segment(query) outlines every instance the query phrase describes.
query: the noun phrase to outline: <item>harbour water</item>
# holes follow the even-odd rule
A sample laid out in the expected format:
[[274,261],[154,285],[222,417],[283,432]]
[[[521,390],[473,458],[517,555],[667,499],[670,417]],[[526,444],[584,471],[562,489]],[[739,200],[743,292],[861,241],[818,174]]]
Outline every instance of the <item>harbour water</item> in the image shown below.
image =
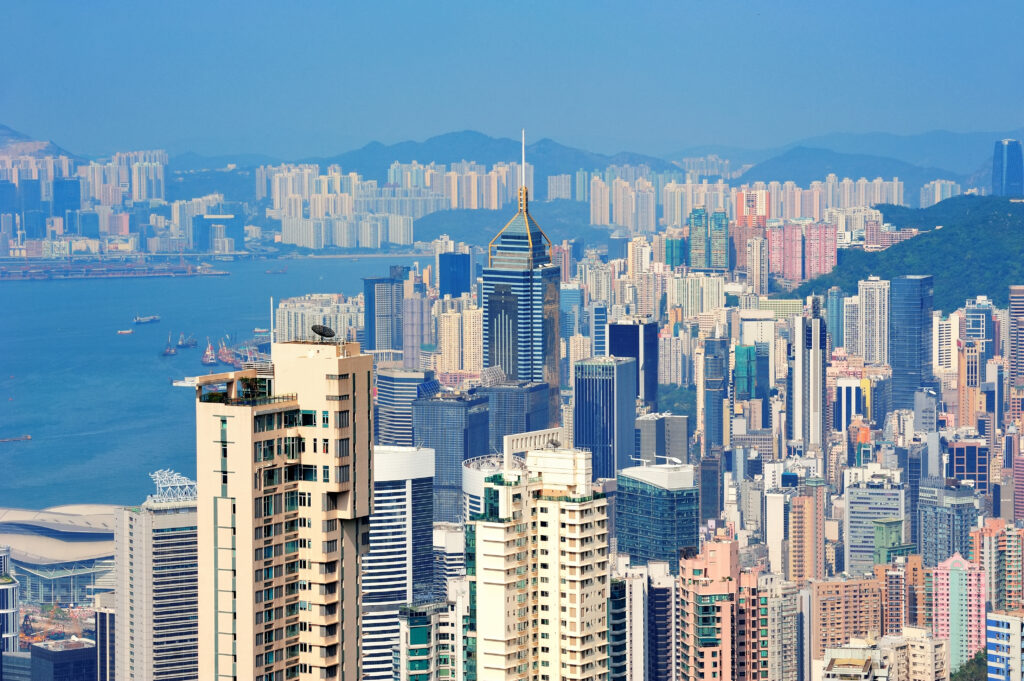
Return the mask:
[[[362,290],[361,277],[387,275],[390,264],[430,264],[431,257],[307,259],[218,263],[231,276],[211,277],[7,282],[0,284],[0,507],[40,508],[69,503],[139,504],[151,490],[148,472],[167,467],[189,476],[195,475],[194,396],[189,389],[172,387],[173,380],[210,371],[199,362],[207,338],[249,338],[256,327],[269,327],[269,300],[315,292],[355,294]],[[200,347],[161,357],[169,332],[175,343],[181,333],[196,335]],[[161,315],[158,323],[133,325],[135,315]],[[2,441],[30,434],[31,440]],[[129,329],[131,335],[118,335],[116,331]]]

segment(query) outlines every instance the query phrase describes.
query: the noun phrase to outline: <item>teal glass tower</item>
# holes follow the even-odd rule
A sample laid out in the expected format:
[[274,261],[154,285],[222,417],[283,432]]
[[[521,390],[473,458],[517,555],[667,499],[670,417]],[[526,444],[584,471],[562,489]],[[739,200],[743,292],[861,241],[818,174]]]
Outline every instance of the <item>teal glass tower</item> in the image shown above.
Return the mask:
[[488,265],[483,271],[483,327],[484,367],[501,367],[508,380],[544,383],[550,386],[549,423],[557,422],[559,414],[559,314],[560,268],[552,264],[550,256],[551,242],[528,212],[528,195],[524,182],[519,191],[518,212],[490,242],[488,250]]
[[615,511],[615,529],[619,554],[630,555],[630,565],[644,565],[653,560],[667,562],[672,575],[678,574],[680,550],[686,548],[699,549],[700,498],[693,465],[666,464],[660,465],[631,467],[618,471]]

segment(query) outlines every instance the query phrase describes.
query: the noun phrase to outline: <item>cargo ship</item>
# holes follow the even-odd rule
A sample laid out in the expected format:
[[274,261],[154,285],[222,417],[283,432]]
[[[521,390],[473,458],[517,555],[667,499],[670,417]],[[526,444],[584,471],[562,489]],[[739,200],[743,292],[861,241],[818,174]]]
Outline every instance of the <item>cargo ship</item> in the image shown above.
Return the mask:
[[131,335],[135,332],[134,331],[133,329],[127,329],[123,330],[118,330],[117,333],[119,335]]
[[226,342],[222,339],[219,343],[219,347],[217,353],[217,359],[224,364],[233,365],[237,362],[233,351],[227,346]]
[[201,359],[202,365],[212,366],[217,364],[217,357],[212,344],[208,338],[207,346]]
[[177,354],[177,349],[172,343],[172,336],[169,332],[167,343],[164,350],[161,354],[166,357],[169,356],[173,356]]
[[197,342],[196,338],[192,334],[186,337],[184,333],[181,333],[177,342],[177,348],[193,348],[197,347]]
[[161,318],[159,315],[155,315],[143,316],[136,315],[133,319],[133,324],[145,324],[159,322]]

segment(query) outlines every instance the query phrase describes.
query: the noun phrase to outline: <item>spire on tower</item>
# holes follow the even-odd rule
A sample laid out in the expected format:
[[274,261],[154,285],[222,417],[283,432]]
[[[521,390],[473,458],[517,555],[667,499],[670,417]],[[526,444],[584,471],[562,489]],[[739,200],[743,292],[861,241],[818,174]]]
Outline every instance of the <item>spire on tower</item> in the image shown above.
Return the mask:
[[526,187],[525,176],[525,168],[526,164],[525,159],[525,127],[522,130],[522,143],[521,149],[522,153],[522,157],[520,172],[520,187]]

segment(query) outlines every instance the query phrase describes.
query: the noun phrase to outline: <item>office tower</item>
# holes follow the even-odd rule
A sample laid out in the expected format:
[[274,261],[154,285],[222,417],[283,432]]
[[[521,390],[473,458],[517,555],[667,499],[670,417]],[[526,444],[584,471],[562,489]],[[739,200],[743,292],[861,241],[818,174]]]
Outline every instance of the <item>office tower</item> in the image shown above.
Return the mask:
[[893,518],[904,518],[907,509],[906,494],[903,484],[884,477],[874,477],[848,485],[845,490],[846,506],[844,517],[844,565],[846,572],[855,575],[871,572],[874,565],[875,541],[875,521]]
[[991,491],[990,448],[984,440],[963,440],[949,443],[947,453],[946,478],[956,479],[961,482],[971,482],[974,489],[981,495],[987,494]]
[[584,308],[584,290],[578,282],[561,283],[560,290],[560,305],[559,318],[560,338],[567,339],[579,331],[582,327],[582,316]]
[[974,427],[976,422],[979,411],[984,411],[981,399],[981,387],[983,380],[983,367],[981,349],[974,340],[963,340],[958,342],[957,419],[956,426],[961,427]]
[[551,264],[550,255],[551,242],[529,214],[526,186],[520,186],[518,212],[489,243],[488,264],[483,270],[483,367],[499,366],[509,380],[547,383],[551,392],[549,400],[549,424],[558,422],[559,384],[558,318],[560,275],[558,267]]
[[651,464],[662,462],[676,463],[681,462],[686,463],[689,459],[689,416],[666,413],[643,414],[635,419],[636,440],[635,453],[637,458]]
[[933,567],[956,553],[967,554],[970,546],[970,531],[975,527],[978,514],[974,492],[970,488],[955,482],[947,485],[945,480],[938,478],[925,478],[920,483],[918,506],[918,539],[919,551],[926,566]]
[[950,659],[950,668],[956,670],[969,660],[979,651],[985,649],[985,616],[986,612],[985,583],[983,571],[963,558],[958,552],[937,565],[933,572],[934,597],[932,618],[935,637],[949,639]]
[[420,348],[424,345],[429,345],[434,342],[433,333],[433,319],[431,313],[431,301],[426,297],[420,294],[403,299],[403,330],[402,334],[403,350],[402,358],[404,367],[408,369],[420,369]]
[[546,668],[556,678],[570,678],[590,681],[607,678],[607,609],[610,569],[608,555],[607,500],[594,490],[590,453],[582,450],[547,449],[527,451],[525,471],[506,470],[489,479],[485,492],[485,512],[467,527],[467,575],[470,582],[470,617],[466,628],[467,646],[475,646],[476,655],[467,660],[467,677],[482,679],[528,680]]
[[914,425],[916,431],[924,433],[932,433],[937,431],[938,425],[938,396],[934,389],[928,388],[922,388],[915,392],[914,397]]
[[1010,285],[1009,290],[1009,304],[1008,308],[1009,324],[1008,342],[1009,346],[1007,354],[1009,359],[1008,381],[1011,388],[1024,384],[1024,285]]
[[788,519],[788,560],[787,579],[797,584],[801,584],[813,580],[819,580],[825,578],[825,523],[828,488],[822,479],[809,479],[799,493],[791,498]]
[[487,398],[473,391],[456,393],[442,392],[428,398],[417,399],[412,405],[413,425],[413,439],[415,446],[433,449],[435,465],[434,478],[433,516],[435,522],[458,523],[462,521],[462,465],[465,460],[486,454],[488,449],[489,411]]
[[20,630],[19,609],[19,583],[13,576],[10,561],[10,546],[0,546],[0,658],[6,653],[14,653],[19,651],[19,644],[18,635]]
[[705,208],[695,208],[691,212],[687,220],[689,231],[689,265],[691,269],[707,269],[710,261],[710,247],[708,235],[708,216]]
[[[95,611],[96,629],[95,637],[97,662],[96,681],[113,681],[117,676],[116,672],[117,662],[116,631],[117,622],[116,611],[111,607],[97,606]],[[193,646],[193,656],[195,655]]]
[[709,520],[718,520],[723,508],[723,469],[722,453],[719,448],[713,451],[704,453],[699,461],[700,519],[702,526]]
[[995,143],[993,155],[992,184],[992,195],[1001,196],[1017,197],[1024,196],[1024,157],[1020,141],[1012,139],[1004,139]]
[[67,638],[69,639],[42,641],[44,642],[31,644],[31,681],[95,681],[97,673],[97,653],[95,645],[92,641],[82,638]]
[[115,642],[121,653],[116,660],[116,678],[150,681],[196,678],[199,672],[197,651],[199,599],[197,553],[197,504],[196,483],[172,471],[164,470],[151,474],[157,490],[140,507],[122,507],[117,510],[115,523],[116,619]]
[[875,637],[881,634],[881,588],[876,578],[864,579],[833,578],[827,581],[811,582],[810,587],[810,611],[809,615],[810,643],[809,657],[813,660],[823,660],[826,649],[845,645],[853,638]]
[[699,494],[694,466],[683,464],[661,464],[624,468],[618,472],[615,505],[615,522],[618,554],[630,556],[630,566],[645,565],[652,561],[666,561],[672,574],[677,574],[680,551],[684,549],[699,550]]
[[[651,679],[671,679],[675,668],[674,655],[678,635],[675,624],[676,597],[675,580],[669,570],[669,562],[650,562],[646,566],[624,567],[625,561],[620,556],[618,571],[621,580],[613,580],[612,588],[614,593],[616,582],[624,592],[625,656],[625,678],[630,680]],[[612,626],[612,616],[609,612],[609,641],[617,633]]]
[[726,213],[721,211],[715,211],[710,215],[709,224],[709,233],[708,266],[712,269],[725,271],[730,269],[731,265],[729,254],[729,246],[728,217]]
[[477,393],[487,398],[489,414],[489,430],[488,453],[503,453],[504,436],[546,429],[549,424],[549,401],[550,390],[546,383],[508,382],[478,388]]
[[438,254],[438,295],[441,299],[447,296],[458,298],[464,293],[470,292],[471,278],[471,257],[469,253],[462,253],[447,252]]
[[82,206],[81,197],[81,180],[77,178],[57,178],[53,179],[51,214],[55,217],[66,218],[68,213],[80,210]]
[[465,576],[465,533],[463,525],[451,523],[433,523],[433,591],[435,600],[445,600],[448,590],[449,583],[458,578]]
[[861,335],[858,346],[859,352],[853,352],[863,357],[865,364],[885,365],[889,363],[889,328],[890,282],[872,275],[868,280],[858,282],[858,312]]
[[793,317],[792,366],[790,374],[790,388],[787,392],[789,435],[790,439],[802,441],[805,451],[815,450],[820,451],[827,442],[831,420],[827,410],[826,377],[827,355],[827,333],[825,321],[815,300],[810,317]]
[[768,243],[764,237],[752,237],[747,240],[746,249],[746,271],[747,283],[751,288],[752,292],[759,295],[767,294],[769,290]]
[[996,338],[995,320],[994,315],[995,309],[991,300],[984,296],[980,296],[966,301],[963,313],[963,325],[962,338],[975,341],[983,358],[983,363],[995,356]]
[[889,347],[889,362],[892,368],[892,397],[894,409],[912,409],[915,392],[921,387],[931,386],[933,382],[932,367],[932,346],[933,280],[931,275],[907,275],[892,279],[890,292]]
[[377,396],[374,421],[375,443],[379,445],[398,446],[414,446],[412,403],[418,399],[427,399],[440,392],[440,384],[436,379],[433,371],[404,368],[396,363],[381,363],[376,374],[376,388]]
[[846,432],[852,422],[855,415],[866,416],[867,398],[864,391],[861,379],[846,377],[836,379],[836,387],[835,398],[833,402],[833,415],[832,426],[835,431]]
[[703,452],[708,455],[713,451],[720,452],[724,444],[724,401],[727,397],[729,378],[729,339],[716,337],[704,340],[703,374],[702,378],[703,398],[703,421],[698,415],[698,427],[703,433]]
[[592,302],[588,308],[588,320],[589,332],[592,342],[592,356],[601,356],[608,355],[607,337],[608,315],[608,308],[605,303],[597,302]]
[[[354,343],[289,342],[272,344],[272,367],[196,377],[196,434],[198,466],[199,620],[199,667],[208,678],[268,681],[296,674],[300,664],[316,675],[360,677],[360,600],[358,582],[361,536],[372,508],[372,359]],[[307,607],[299,610],[295,590],[300,580],[308,586],[302,597]],[[288,654],[297,645],[306,652],[297,657]]]
[[578,362],[574,367],[573,418],[573,442],[575,447],[589,451],[593,454],[592,468],[595,478],[614,478],[617,470],[633,465],[635,441],[634,433],[636,412],[635,406],[636,362],[633,358],[595,357]]
[[404,280],[388,277],[364,278],[364,337],[363,350],[368,351],[393,350],[402,350],[404,284]]
[[381,446],[375,448],[373,460],[373,510],[369,520],[369,544],[361,560],[362,620],[362,679],[392,679],[392,650],[398,642],[398,616],[400,607],[430,601],[433,596],[433,544],[432,501],[434,466],[433,452],[426,448]]
[[608,355],[621,358],[630,357],[636,360],[637,374],[635,396],[652,410],[657,410],[658,364],[658,329],[655,321],[632,318],[619,320],[608,324],[607,333]]
[[844,304],[845,298],[841,289],[837,285],[829,288],[826,294],[826,312],[827,330],[831,337],[833,348],[844,347]]

